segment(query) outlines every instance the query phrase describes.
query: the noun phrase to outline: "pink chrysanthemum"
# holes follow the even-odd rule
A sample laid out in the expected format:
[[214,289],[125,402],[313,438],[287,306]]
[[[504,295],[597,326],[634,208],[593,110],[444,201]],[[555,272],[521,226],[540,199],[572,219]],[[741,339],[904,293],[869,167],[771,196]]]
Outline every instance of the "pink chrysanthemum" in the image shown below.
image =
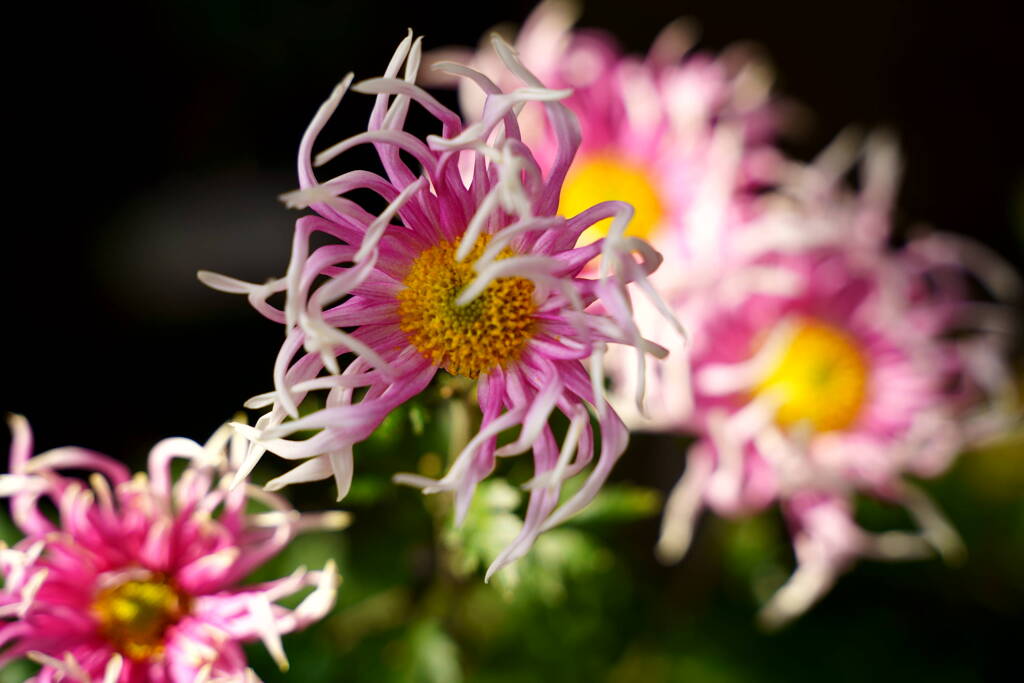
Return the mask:
[[[663,268],[651,275],[651,283],[677,313],[680,305],[701,306],[701,297],[688,296],[688,292],[707,291],[733,263],[750,261],[749,254],[758,248],[747,231],[756,211],[759,189],[775,182],[786,164],[772,144],[782,122],[785,107],[771,95],[771,70],[747,49],[736,47],[719,57],[692,51],[694,30],[681,21],[664,28],[645,57],[623,54],[613,37],[600,30],[574,29],[576,5],[562,0],[546,0],[537,7],[518,32],[515,43],[525,65],[553,87],[571,88],[573,93],[562,102],[579,117],[583,134],[580,152],[567,173],[558,211],[568,216],[601,197],[628,201],[637,210],[627,232],[649,240],[657,249],[685,267]],[[643,383],[615,382],[610,402],[630,426],[670,426],[691,408],[688,384],[687,342],[670,319],[644,297],[636,299],[635,312],[645,336],[668,350],[674,362],[647,364],[645,377],[674,390],[659,393],[649,416],[639,399]],[[532,146],[542,167],[551,163],[557,148],[554,132],[536,103],[526,103],[519,120],[524,139]],[[461,58],[501,84],[510,79],[492,51],[448,48],[432,55],[432,59]],[[626,347],[610,347],[606,356],[609,372],[636,377],[635,362]],[[459,92],[463,110],[479,118],[483,105],[478,91],[462,83]],[[768,291],[786,284],[748,267],[747,274]],[[607,228],[606,221],[593,225],[581,237],[581,245],[601,236]],[[655,424],[660,415],[672,415],[670,423]],[[435,82],[452,82],[434,75]]]
[[[301,464],[267,485],[272,488],[334,476],[341,498],[351,482],[353,445],[367,438],[392,409],[424,390],[439,370],[476,379],[483,424],[441,480],[402,474],[396,480],[424,488],[425,492],[454,491],[458,518],[463,517],[477,483],[493,471],[496,457],[533,452],[535,474],[522,534],[493,562],[488,575],[525,553],[537,535],[578,511],[593,498],[626,445],[627,433],[619,418],[603,401],[602,355],[608,342],[633,346],[642,365],[645,353],[661,354],[662,349],[643,340],[634,326],[626,284],[645,283],[661,257],[643,241],[623,235],[632,210],[622,202],[602,202],[568,218],[556,214],[562,183],[580,141],[576,119],[558,100],[569,93],[545,89],[505,42],[495,38],[496,54],[522,87],[504,93],[485,75],[456,64],[438,66],[473,83],[487,98],[479,121],[469,126],[414,83],[421,62],[420,41],[409,37],[399,46],[384,76],[352,86],[355,91],[377,95],[367,130],[316,155],[317,166],[360,144],[373,144],[385,175],[357,169],[323,182],[314,177],[312,151],[315,139],[349,87],[351,76],[345,79],[315,117],[299,146],[299,190],[284,197],[291,207],[310,206],[317,214],[298,219],[288,276],[259,286],[203,272],[203,281],[222,290],[247,294],[259,312],[288,326],[288,336],[276,363],[274,392],[251,400],[249,407],[273,406],[252,428],[241,428],[253,442],[248,468],[267,450]],[[527,102],[543,102],[558,146],[550,166],[543,170],[522,138],[515,112]],[[421,140],[402,129],[411,102],[416,102],[441,122],[441,134]],[[592,462],[596,440],[587,406],[595,408],[600,428],[600,457],[580,490],[559,506],[560,485]],[[372,191],[389,203],[376,217],[342,195],[354,190]],[[608,238],[577,248],[580,234],[595,222],[613,218]],[[315,390],[327,390],[325,408],[300,418],[297,406]],[[566,415],[571,426],[560,446],[547,422],[554,410]],[[579,277],[585,265],[600,255],[602,267],[594,278]],[[514,441],[497,449],[498,434],[520,428]],[[268,296],[285,290],[284,311],[269,306]],[[310,237],[319,231],[333,243],[311,250]],[[287,438],[310,428],[319,432],[304,441]],[[589,307],[601,301],[603,314]],[[347,367],[338,359],[351,353]]]
[[[720,57],[692,52],[693,32],[685,23],[674,23],[663,31],[644,58],[623,54],[613,37],[599,30],[572,30],[576,12],[573,3],[548,0],[535,9],[516,37],[515,44],[525,65],[550,87],[573,89],[563,103],[579,117],[582,133],[580,151],[567,174],[560,200],[560,214],[573,215],[603,199],[627,200],[637,211],[627,233],[650,240],[657,249],[692,257],[691,269],[706,267],[700,235],[679,228],[695,222],[743,220],[747,207],[742,191],[772,180],[780,155],[770,146],[780,119],[779,107],[769,99],[771,72],[745,49],[735,48]],[[545,171],[555,162],[557,135],[537,105],[527,104],[519,120],[524,136]],[[491,50],[481,49],[475,53],[450,47],[433,56],[462,58],[503,86],[510,80]],[[478,118],[484,107],[479,91],[464,84],[459,88],[463,111]],[[607,221],[597,224],[581,235],[582,244],[606,234]],[[709,217],[708,212],[726,209],[727,215]],[[729,195],[732,202],[721,202],[722,193]]]
[[[688,547],[696,514],[705,505],[724,515],[745,515],[779,501],[793,529],[799,569],[762,613],[767,622],[780,623],[806,609],[858,555],[890,558],[920,556],[929,544],[947,555],[959,552],[959,538],[924,495],[905,480],[906,476],[932,477],[944,470],[960,449],[1005,427],[1007,413],[997,409],[993,398],[1006,395],[1010,378],[1001,365],[1010,329],[1004,311],[969,301],[965,271],[984,256],[981,247],[947,236],[929,235],[895,252],[888,247],[891,206],[899,171],[895,145],[878,135],[867,145],[862,190],[856,196],[842,189],[841,180],[855,156],[845,137],[810,167],[792,165],[789,179],[776,194],[762,198],[735,255],[713,281],[695,289],[689,281],[674,289],[670,304],[692,333],[693,345],[688,354],[693,381],[675,384],[649,373],[653,425],[697,432],[701,436],[689,453],[686,471],[667,503],[658,553],[668,560],[679,559]],[[859,492],[905,506],[923,529],[920,534],[867,534],[852,519],[850,497]],[[1017,287],[1015,276],[994,258],[986,258],[985,268],[975,268],[998,297]],[[627,366],[613,373],[618,379],[637,380]],[[668,414],[662,407],[686,403],[691,410]],[[672,395],[691,392],[684,401]]]
[[[239,644],[261,638],[282,669],[287,666],[280,636],[319,620],[333,607],[338,577],[332,562],[320,571],[297,570],[288,577],[257,585],[239,585],[248,574],[282,550],[298,532],[313,528],[339,528],[347,522],[344,512],[301,516],[282,498],[249,486],[229,487],[234,468],[244,455],[244,442],[236,438],[229,448],[231,429],[225,426],[204,446],[180,437],[162,441],[150,453],[148,474],[131,475],[121,463],[89,450],[65,447],[31,457],[32,434],[24,417],[13,416],[9,419],[13,435],[9,474],[0,476],[0,494],[11,497],[12,519],[26,535],[17,545],[0,549],[4,585],[0,593],[0,664],[26,655],[43,665],[34,682],[70,680],[112,683],[223,681],[257,681]],[[311,586],[313,590],[294,610],[281,607],[275,602]],[[90,470],[89,486],[59,474],[61,469]],[[171,478],[172,460],[184,459],[188,465],[175,482]],[[56,507],[56,522],[46,514],[44,501]],[[251,500],[261,505],[265,512],[246,512]]]

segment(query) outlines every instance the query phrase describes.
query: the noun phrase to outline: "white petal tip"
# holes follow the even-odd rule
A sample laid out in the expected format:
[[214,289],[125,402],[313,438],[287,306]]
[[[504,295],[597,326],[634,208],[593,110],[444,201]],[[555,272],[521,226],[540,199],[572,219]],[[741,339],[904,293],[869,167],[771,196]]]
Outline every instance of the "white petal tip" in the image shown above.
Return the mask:
[[671,566],[679,563],[685,555],[687,548],[675,545],[659,544],[655,549],[655,556],[659,563],[665,566]]
[[197,279],[203,284],[212,289],[226,293],[237,294],[248,294],[252,287],[249,283],[217,273],[200,269],[197,273]]
[[351,525],[353,518],[350,512],[339,511],[331,511],[324,514],[322,519],[325,527],[332,530],[340,530],[346,528]]

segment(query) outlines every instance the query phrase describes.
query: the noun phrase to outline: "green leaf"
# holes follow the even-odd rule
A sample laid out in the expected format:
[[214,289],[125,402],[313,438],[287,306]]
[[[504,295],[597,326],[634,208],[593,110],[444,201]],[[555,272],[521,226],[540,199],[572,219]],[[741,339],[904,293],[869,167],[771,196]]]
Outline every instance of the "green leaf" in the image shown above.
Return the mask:
[[39,670],[39,666],[26,659],[19,659],[11,662],[5,666],[0,671],[0,683],[21,683],[29,678]]
[[435,620],[424,620],[411,626],[402,644],[402,654],[399,680],[411,683],[460,683],[463,678],[458,656],[458,648],[455,642]]

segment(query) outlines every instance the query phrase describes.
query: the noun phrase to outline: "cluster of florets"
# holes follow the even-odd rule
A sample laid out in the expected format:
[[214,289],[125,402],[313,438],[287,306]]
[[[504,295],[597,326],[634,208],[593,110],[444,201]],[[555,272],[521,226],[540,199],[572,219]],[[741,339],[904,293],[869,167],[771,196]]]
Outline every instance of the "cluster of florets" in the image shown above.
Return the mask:
[[[476,485],[494,469],[496,457],[532,453],[536,474],[525,486],[531,496],[521,532],[491,565],[487,576],[526,553],[538,535],[576,513],[595,496],[627,444],[626,428],[604,399],[603,355],[609,344],[629,346],[642,367],[647,355],[664,356],[664,349],[643,339],[633,321],[629,285],[638,284],[659,305],[646,279],[661,263],[657,251],[624,231],[634,211],[622,201],[601,201],[569,216],[558,213],[562,184],[581,140],[577,119],[560,101],[571,91],[548,89],[521,64],[513,49],[496,37],[494,51],[517,84],[506,93],[478,71],[457,65],[443,67],[479,87],[485,101],[480,120],[469,125],[416,85],[422,46],[409,33],[382,76],[351,87],[375,96],[367,130],[312,156],[316,137],[353,83],[347,76],[316,114],[299,147],[299,189],[282,197],[289,206],[314,210],[297,221],[291,264],[285,277],[258,286],[205,272],[199,277],[215,288],[246,294],[260,312],[288,328],[274,373],[275,391],[249,401],[249,408],[271,407],[253,427],[233,422],[236,446],[225,455],[226,431],[205,447],[180,439],[160,443],[150,458],[150,476],[131,476],[117,461],[79,449],[64,449],[32,458],[26,425],[16,418],[12,465],[1,486],[27,539],[2,553],[5,581],[0,608],[11,621],[3,630],[4,658],[29,655],[43,664],[40,680],[101,677],[106,681],[247,680],[253,676],[237,643],[259,637],[284,667],[280,636],[323,616],[334,602],[334,567],[248,588],[237,585],[250,571],[281,550],[300,528],[339,522],[338,515],[300,516],[271,491],[290,484],[333,477],[341,500],[352,482],[354,446],[371,434],[391,411],[425,389],[439,370],[475,379],[483,421],[440,480],[405,473],[395,480],[430,491],[453,491],[457,517],[464,517]],[[522,137],[516,112],[526,103],[543,105],[554,146],[543,167]],[[321,182],[312,169],[362,143],[375,146],[384,174],[358,169]],[[261,491],[244,482],[266,450],[299,463]],[[402,129],[413,103],[437,118],[441,130],[423,140]],[[344,195],[356,190],[375,192],[388,204],[374,216]],[[578,246],[579,235],[599,221],[611,221],[607,237]],[[324,408],[300,418],[297,409],[310,392],[325,392]],[[67,467],[96,470],[88,489],[56,472]],[[310,584],[315,590],[293,611],[274,602]],[[51,498],[62,516],[57,527],[35,509],[42,495]],[[548,421],[555,411],[567,417],[570,426],[559,444]],[[562,501],[562,484],[591,466],[581,487]],[[188,459],[186,471],[173,486],[168,466],[173,456]],[[284,291],[284,309],[273,308],[267,298]],[[518,428],[516,438],[498,448],[498,436]],[[269,509],[257,515],[245,510],[253,499]],[[313,249],[310,239],[317,232],[331,243]],[[307,439],[290,438],[310,428],[318,433]],[[599,272],[587,267],[600,258]]]
[[[0,550],[0,664],[25,655],[43,664],[37,681],[101,679],[106,682],[254,681],[239,643],[260,639],[284,669],[281,636],[321,618],[333,607],[337,578],[333,565],[253,586],[240,583],[303,530],[344,526],[345,513],[299,514],[271,490],[333,477],[340,501],[352,486],[354,448],[443,371],[473,380],[482,420],[440,479],[398,473],[397,483],[452,493],[458,521],[499,456],[532,455],[534,476],[522,486],[531,493],[519,535],[494,559],[487,576],[525,555],[539,535],[577,513],[594,498],[625,450],[629,428],[688,432],[695,437],[681,478],[667,500],[657,553],[668,562],[685,555],[703,507],[734,517],[779,505],[790,527],[798,568],[763,609],[765,622],[778,625],[806,610],[857,557],[893,559],[961,553],[960,539],[932,502],[907,477],[935,477],[966,447],[1002,432],[1013,419],[1011,382],[1004,366],[1009,326],[1005,310],[970,300],[979,283],[994,301],[1020,293],[1016,275],[978,245],[936,233],[890,247],[899,158],[892,139],[874,134],[863,144],[845,135],[810,165],[788,160],[773,146],[784,109],[770,91],[770,70],[745,50],[715,56],[691,52],[691,35],[681,23],[666,28],[645,57],[627,55],[604,33],[573,30],[569,5],[545,1],[511,45],[496,35],[482,51],[432,52],[424,75],[420,39],[403,39],[381,78],[342,81],[314,116],[298,148],[298,189],[281,197],[292,208],[312,210],[297,221],[286,275],[258,285],[203,271],[199,278],[216,289],[245,295],[261,314],[286,327],[270,390],[246,404],[266,411],[252,427],[239,421],[217,432],[205,446],[183,439],[167,439],[152,450],[147,474],[132,475],[116,460],[79,448],[63,448],[34,456],[27,422],[13,416],[11,470],[0,481],[25,540]],[[314,155],[316,139],[349,90],[374,96],[367,129]],[[906,506],[918,529],[869,534],[853,518],[857,495]],[[360,144],[375,147],[381,171],[355,170],[322,180],[313,171]],[[267,451],[297,465],[259,489],[244,480]],[[458,83],[465,119],[418,86],[427,72],[432,82]],[[404,129],[412,105],[436,119],[437,132],[422,139]],[[387,207],[374,215],[348,196],[353,192],[377,194]],[[277,602],[305,588],[312,591],[292,610]],[[559,442],[549,422],[557,412],[569,426]],[[67,469],[92,471],[87,485],[60,472]],[[843,182],[860,159],[859,191]],[[581,485],[563,497],[563,483],[580,474]],[[57,522],[39,510],[44,498],[57,509]],[[187,464],[175,481],[170,464],[177,457]]]
[[[690,51],[690,35],[680,23],[666,28],[643,59],[623,54],[607,34],[574,29],[571,5],[546,1],[528,19],[515,41],[525,63],[553,86],[574,89],[564,103],[581,118],[582,150],[568,171],[561,199],[562,211],[598,195],[628,201],[638,209],[631,229],[657,246],[672,266],[652,274],[651,281],[689,336],[684,340],[657,307],[637,299],[634,316],[645,335],[671,351],[666,361],[641,367],[614,348],[605,357],[614,384],[611,400],[630,428],[682,432],[698,436],[688,455],[685,473],[668,500],[658,552],[665,561],[679,560],[689,546],[698,511],[706,505],[727,516],[751,514],[778,503],[790,524],[799,568],[762,613],[766,622],[777,625],[804,611],[859,555],[890,559],[959,553],[959,538],[927,498],[905,478],[937,476],[964,448],[1002,432],[1014,418],[1011,381],[1005,365],[1010,327],[1007,310],[970,301],[968,279],[978,276],[993,300],[1009,298],[1019,287],[1012,271],[978,245],[938,233],[915,239],[898,251],[889,246],[900,165],[895,142],[880,133],[862,143],[845,133],[811,165],[788,160],[772,146],[786,108],[770,94],[770,70],[747,52],[733,50],[718,58]],[[857,494],[906,505],[920,530],[871,535],[855,524],[852,511]],[[538,160],[552,158],[551,128],[525,110],[523,138],[533,141]],[[484,51],[460,55],[496,79],[501,77],[491,56]],[[842,178],[862,158],[859,193],[847,188]],[[466,111],[479,111],[479,100],[465,88],[460,91]],[[599,225],[581,239],[600,236]],[[647,410],[637,399],[647,389]]]
[[[383,77],[355,84],[351,90],[376,95],[367,130],[312,156],[315,138],[352,83],[347,77],[314,118],[299,149],[299,190],[285,196],[290,206],[311,208],[316,214],[299,218],[287,276],[259,286],[204,272],[203,280],[219,289],[247,294],[259,311],[287,326],[288,336],[277,360],[274,392],[252,399],[248,407],[271,407],[253,428],[240,428],[252,442],[246,470],[266,451],[301,464],[268,484],[272,488],[334,476],[340,501],[348,490],[353,472],[353,450],[397,407],[424,390],[440,370],[474,379],[483,422],[440,480],[402,473],[395,480],[430,492],[453,491],[458,520],[465,514],[477,484],[495,468],[495,457],[532,453],[536,475],[525,485],[531,496],[520,536],[492,563],[487,576],[526,553],[538,534],[576,513],[594,497],[625,447],[627,435],[620,419],[604,400],[603,356],[609,344],[627,347],[642,367],[646,355],[664,356],[664,349],[643,339],[633,321],[628,285],[637,284],[656,308],[661,304],[646,280],[661,258],[646,242],[624,233],[633,209],[622,201],[602,201],[570,213],[558,212],[563,183],[581,140],[576,117],[561,102],[571,91],[547,89],[520,61],[514,49],[496,36],[492,48],[514,88],[505,92],[481,72],[451,63],[434,66],[465,79],[485,98],[479,120],[468,125],[414,83],[421,64],[420,41],[409,36],[399,47]],[[360,143],[375,145],[385,175],[355,170],[320,182],[312,169]],[[541,164],[523,136],[516,111],[524,104],[542,105],[550,132],[547,166]],[[441,133],[422,141],[402,129],[408,110],[414,102],[440,121]],[[357,189],[370,190],[390,203],[379,216],[372,216],[343,195]],[[561,484],[594,462],[597,439],[601,448],[583,486],[560,505]],[[324,408],[299,418],[298,405],[313,391],[326,391]],[[605,219],[613,223],[606,236],[582,245],[579,235]],[[562,413],[571,425],[560,445],[548,423],[553,413]],[[325,233],[334,243],[310,251],[312,233]],[[266,297],[284,290],[285,310],[271,308]],[[519,427],[519,435],[499,449],[496,437]],[[318,433],[305,440],[288,438],[310,428]],[[402,151],[421,164],[418,172],[406,165]],[[591,411],[597,416],[598,433],[592,428]]]
[[[898,156],[890,139],[876,135],[863,149],[862,190],[855,194],[841,186],[843,166],[856,160],[854,147],[844,159],[843,141],[815,164],[793,167],[791,177],[763,201],[763,208],[749,226],[757,246],[710,285],[679,295],[677,311],[694,333],[688,355],[688,409],[669,416],[655,406],[651,418],[663,428],[688,430],[700,435],[688,454],[686,472],[668,501],[659,552],[665,559],[679,559],[689,544],[697,511],[705,504],[727,516],[750,514],[778,502],[790,524],[798,562],[798,570],[762,613],[768,624],[782,623],[803,611],[859,556],[887,559],[914,558],[937,552],[949,558],[962,552],[958,537],[931,502],[907,477],[933,477],[944,471],[960,451],[1002,432],[1012,420],[1012,384],[1006,368],[1000,366],[1009,337],[1005,310],[968,300],[967,274],[972,264],[948,258],[959,251],[953,237],[935,234],[911,241],[899,251],[888,246]],[[905,506],[919,526],[919,531],[867,534],[853,519],[853,500],[858,494]],[[986,266],[972,269],[983,276],[1005,272],[994,256],[985,256]],[[990,278],[992,296],[1009,295],[997,278]],[[670,390],[661,377],[653,377],[652,393]]]
[[[43,665],[36,681],[89,680],[132,682],[255,681],[255,674],[248,667],[240,644],[261,639],[282,669],[288,668],[280,636],[323,618],[334,605],[338,576],[331,561],[321,570],[296,569],[291,575],[262,584],[242,585],[244,578],[284,549],[298,533],[315,529],[339,529],[347,524],[347,513],[299,514],[284,499],[250,485],[230,486],[245,448],[225,425],[204,446],[184,438],[165,439],[150,451],[148,472],[132,475],[122,463],[84,448],[65,447],[32,456],[32,436],[24,417],[10,417],[13,440],[8,474],[0,475],[0,494],[10,497],[13,521],[26,536],[14,546],[0,548],[0,567],[4,582],[0,594],[0,646],[0,665],[26,655]],[[276,603],[307,588],[313,589],[293,610]],[[60,473],[67,469],[91,472],[87,483]],[[173,460],[184,460],[186,469],[175,479],[172,475]],[[58,521],[51,521],[45,510],[47,503],[56,508]]]

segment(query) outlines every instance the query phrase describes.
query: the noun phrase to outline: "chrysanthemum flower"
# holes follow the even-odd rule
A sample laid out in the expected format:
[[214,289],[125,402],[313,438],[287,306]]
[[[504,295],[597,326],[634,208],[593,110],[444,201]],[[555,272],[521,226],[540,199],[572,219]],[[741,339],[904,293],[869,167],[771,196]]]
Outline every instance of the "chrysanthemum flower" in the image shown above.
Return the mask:
[[[347,522],[344,512],[301,516],[282,498],[249,486],[229,488],[234,469],[244,455],[244,443],[225,426],[204,446],[180,437],[161,441],[150,453],[148,474],[131,475],[121,463],[86,449],[67,447],[32,456],[32,436],[25,418],[11,415],[12,445],[9,474],[0,475],[0,494],[11,497],[12,518],[26,537],[14,546],[0,548],[0,567],[5,581],[0,593],[0,664],[26,655],[43,665],[34,681],[44,682],[64,680],[130,683],[258,680],[247,666],[241,643],[262,639],[282,669],[287,666],[280,636],[321,619],[333,606],[338,578],[332,562],[320,571],[297,570],[289,576],[262,584],[240,585],[247,575],[282,550],[297,533],[312,528],[339,528]],[[293,610],[275,603],[308,587],[314,590]],[[87,484],[59,473],[64,469],[92,471]],[[174,459],[183,459],[187,466],[175,481],[171,472]],[[264,508],[264,512],[247,512],[251,500]],[[50,505],[56,509],[55,520],[48,514]]]
[[[707,222],[709,211],[727,211],[722,220],[738,221],[747,208],[739,191],[760,185],[773,177],[779,155],[770,144],[780,123],[780,107],[770,99],[771,71],[746,48],[733,48],[719,57],[691,52],[695,30],[681,21],[667,26],[644,57],[623,54],[613,37],[599,30],[572,30],[577,11],[573,2],[547,0],[534,10],[514,39],[523,63],[550,87],[573,89],[563,103],[579,117],[582,133],[580,152],[567,173],[560,201],[560,213],[570,217],[599,201],[614,199],[631,203],[637,212],[627,232],[646,239],[663,252],[704,250],[699,242],[707,237],[678,229],[695,221]],[[523,135],[544,170],[554,164],[558,147],[556,133],[535,105],[527,105],[519,119]],[[503,86],[510,80],[491,50],[482,48],[476,53],[449,47],[434,54],[434,59],[455,58],[465,61]],[[463,112],[477,118],[484,109],[480,91],[463,84],[459,87]],[[581,244],[605,235],[609,224],[603,220],[582,233]],[[706,260],[701,253],[690,267],[701,268]],[[720,201],[724,191],[730,201]]]
[[[358,169],[321,182],[314,176],[312,150],[317,136],[349,87],[351,76],[345,79],[316,115],[299,146],[299,190],[284,197],[291,206],[312,208],[316,214],[298,219],[288,276],[259,286],[203,272],[202,279],[218,289],[246,294],[261,313],[288,326],[288,335],[276,363],[274,392],[251,400],[249,407],[273,406],[251,429],[241,428],[253,442],[248,467],[267,450],[301,464],[267,485],[272,488],[334,476],[340,497],[348,491],[353,471],[353,445],[367,438],[390,411],[425,389],[439,370],[475,379],[483,424],[440,481],[404,474],[396,480],[432,491],[454,491],[458,518],[464,515],[476,485],[494,469],[496,458],[532,451],[535,469],[523,532],[490,567],[490,573],[525,553],[537,535],[575,513],[593,498],[626,445],[627,434],[619,418],[603,401],[602,355],[608,342],[632,346],[642,364],[645,353],[662,352],[641,338],[633,322],[626,284],[644,281],[661,259],[645,242],[623,235],[632,210],[623,202],[602,202],[566,219],[556,213],[563,180],[580,141],[576,118],[558,101],[569,93],[545,89],[502,40],[495,38],[496,53],[522,86],[505,93],[483,74],[451,63],[440,67],[469,80],[486,95],[482,118],[469,126],[414,83],[421,61],[420,40],[403,40],[383,76],[354,85],[352,90],[377,95],[367,130],[316,155],[317,166],[360,144],[374,144],[385,175]],[[521,137],[515,111],[526,102],[543,102],[558,145],[549,168],[543,170]],[[588,406],[595,409],[600,429],[600,456],[580,490],[559,505],[561,483],[591,463],[598,435],[592,429]],[[422,140],[402,129],[412,101],[441,122],[441,133]],[[371,191],[389,203],[375,216],[342,195],[354,190]],[[595,222],[614,219],[608,238],[577,248],[580,234]],[[327,390],[324,408],[300,418],[297,408],[310,391]],[[570,427],[560,446],[547,422],[555,410],[567,416]],[[591,278],[579,277],[585,265],[599,255],[603,268]],[[266,298],[284,290],[284,311],[271,307]],[[311,250],[310,237],[321,232],[332,244]],[[497,436],[518,427],[513,442],[497,448]],[[289,438],[304,430],[319,430],[305,440]],[[589,307],[600,301],[602,314]]]
[[[697,512],[705,505],[726,516],[747,514],[779,501],[793,528],[799,569],[763,613],[768,622],[780,623],[806,609],[857,556],[920,557],[926,542],[948,556],[960,552],[957,536],[926,497],[905,477],[934,477],[968,444],[997,433],[1008,417],[993,401],[1011,385],[1002,363],[1011,325],[1000,308],[969,301],[966,268],[983,257],[982,247],[937,234],[922,238],[897,251],[888,248],[891,206],[899,173],[895,145],[878,135],[868,144],[860,194],[845,192],[841,180],[854,156],[845,137],[810,167],[792,166],[792,178],[774,195],[763,198],[736,257],[706,288],[678,287],[671,303],[692,334],[692,383],[673,384],[648,376],[654,424],[700,434],[689,454],[685,473],[668,501],[658,551],[667,560],[679,559],[687,548]],[[905,506],[921,527],[921,534],[868,535],[854,523],[850,501],[857,492]],[[976,270],[997,297],[1016,287],[1014,275],[992,257]],[[691,410],[668,414],[661,407],[682,403],[671,395],[690,391]]]
[[[749,49],[735,46],[719,56],[693,51],[695,29],[683,21],[666,26],[644,57],[624,54],[611,34],[595,29],[574,29],[576,5],[565,0],[545,0],[532,12],[514,39],[524,64],[550,86],[573,89],[563,103],[579,117],[583,134],[580,151],[567,173],[558,211],[571,216],[589,203],[608,198],[629,202],[637,212],[626,233],[644,238],[684,267],[661,268],[650,281],[673,310],[703,305],[701,297],[688,296],[688,292],[707,292],[736,261],[750,261],[747,232],[761,187],[775,182],[785,165],[773,142],[785,118],[785,105],[771,94],[772,70]],[[646,379],[674,389],[658,393],[657,406],[643,406],[637,399],[640,383],[615,381],[610,402],[630,427],[669,427],[691,409],[686,340],[657,306],[638,296],[634,310],[645,336],[667,349],[675,361],[646,365]],[[543,169],[553,162],[557,137],[536,103],[526,103],[519,118],[521,130]],[[502,85],[511,80],[492,51],[445,48],[430,55],[434,59],[463,59]],[[606,356],[609,372],[634,377],[636,365],[627,347],[610,347]],[[484,106],[479,91],[462,82],[458,90],[464,112],[479,118]],[[766,277],[749,267],[746,272],[767,292],[785,285],[784,276]],[[603,220],[582,233],[580,245],[602,236],[608,228]],[[440,83],[452,83],[435,72],[431,79]],[[655,423],[663,414],[672,416],[667,422]]]

